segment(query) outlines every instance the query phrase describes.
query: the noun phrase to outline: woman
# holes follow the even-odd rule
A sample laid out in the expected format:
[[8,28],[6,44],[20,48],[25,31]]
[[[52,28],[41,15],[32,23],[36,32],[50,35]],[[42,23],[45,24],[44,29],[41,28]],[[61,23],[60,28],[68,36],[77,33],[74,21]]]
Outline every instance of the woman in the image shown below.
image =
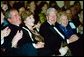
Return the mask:
[[[22,29],[23,28],[23,36],[22,36],[23,37],[18,39],[15,37],[15,39],[17,39],[19,41],[15,43],[17,45],[11,46],[15,48],[17,48],[17,54],[21,56],[22,55],[22,56],[37,56],[38,54],[37,54],[37,49],[42,48],[44,47],[44,43],[37,38],[35,38],[35,35],[37,35],[37,36],[40,34],[35,33],[35,31],[33,30],[33,26],[34,26],[34,19],[33,16],[30,11],[24,11],[24,12],[22,12],[21,17],[22,17],[22,21],[23,21]],[[13,37],[12,43],[14,39]],[[18,33],[18,32],[17,32]],[[13,44],[13,43],[12,44]]]
[[39,6],[39,11],[40,9],[39,15],[39,19],[41,20],[38,20],[42,23],[41,24],[45,22],[46,20],[46,12],[48,8],[48,3],[46,2],[41,2]]
[[[59,27],[63,32],[66,38],[67,39],[68,39],[74,34],[76,34],[76,29],[73,23],[68,21],[68,19],[66,18],[68,18],[65,12],[60,12],[58,18],[59,16],[58,24],[59,22]],[[76,39],[73,41],[72,41],[73,43]],[[78,39],[77,38],[77,40],[78,40]]]
[[65,37],[65,39],[67,42],[68,45],[69,43],[68,47],[69,47],[71,51],[73,56],[75,56],[80,55],[76,53],[80,50],[79,37],[76,32],[74,27],[73,23],[69,22],[67,18],[67,16],[65,12],[61,12],[60,14],[59,12],[59,22],[58,20],[59,24],[59,26],[58,24],[59,29]]

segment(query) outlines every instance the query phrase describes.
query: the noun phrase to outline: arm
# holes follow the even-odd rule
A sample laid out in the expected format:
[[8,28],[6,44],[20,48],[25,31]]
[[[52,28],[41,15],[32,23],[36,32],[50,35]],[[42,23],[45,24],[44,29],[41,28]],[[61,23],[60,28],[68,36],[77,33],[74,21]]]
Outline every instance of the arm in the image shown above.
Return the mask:
[[4,42],[4,37],[6,37],[10,34],[11,30],[10,31],[9,27],[4,28],[6,29],[1,30],[1,46]]
[[40,34],[44,37],[45,47],[50,48],[50,50],[54,50],[51,52],[56,52],[56,54],[60,54],[59,51],[60,45],[61,47],[60,39],[57,34],[53,33],[48,27],[47,29],[43,27],[44,28],[40,28]]
[[72,43],[78,40],[80,38],[75,34],[74,34],[68,39],[67,40],[68,44],[71,43]]

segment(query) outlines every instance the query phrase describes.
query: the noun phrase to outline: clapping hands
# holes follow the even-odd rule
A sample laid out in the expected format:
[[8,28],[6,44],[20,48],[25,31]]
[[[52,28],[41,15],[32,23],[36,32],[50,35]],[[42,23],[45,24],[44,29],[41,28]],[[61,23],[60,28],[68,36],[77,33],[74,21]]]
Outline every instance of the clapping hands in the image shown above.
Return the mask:
[[17,46],[17,42],[21,39],[23,35],[23,31],[22,30],[20,31],[18,30],[16,34],[12,40],[12,47],[16,48]]
[[9,28],[10,27],[7,27],[1,31],[1,38],[3,38],[9,35],[11,31]]
[[43,48],[44,47],[44,43],[42,42],[37,42],[39,43],[33,45],[35,48],[40,49],[38,48]]

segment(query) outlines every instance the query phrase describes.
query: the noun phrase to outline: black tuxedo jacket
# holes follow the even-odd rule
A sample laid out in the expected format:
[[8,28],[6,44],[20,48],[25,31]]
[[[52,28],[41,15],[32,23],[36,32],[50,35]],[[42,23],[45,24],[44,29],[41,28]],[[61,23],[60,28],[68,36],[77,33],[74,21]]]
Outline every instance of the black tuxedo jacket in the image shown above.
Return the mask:
[[47,21],[41,25],[40,29],[40,33],[44,38],[45,44],[45,48],[48,48],[46,49],[53,50],[51,51],[56,53],[54,54],[59,54],[59,49],[61,45],[61,41],[63,40],[60,36],[49,23]]

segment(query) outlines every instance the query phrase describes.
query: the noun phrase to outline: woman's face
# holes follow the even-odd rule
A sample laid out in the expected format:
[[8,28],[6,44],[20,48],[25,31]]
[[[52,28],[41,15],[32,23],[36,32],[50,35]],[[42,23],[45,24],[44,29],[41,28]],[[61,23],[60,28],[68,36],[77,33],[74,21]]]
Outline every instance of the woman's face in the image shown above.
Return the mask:
[[61,26],[62,24],[65,28],[68,24],[68,21],[67,16],[63,15],[61,17]]
[[30,26],[34,26],[34,20],[35,22],[33,15],[29,15],[31,16],[28,16],[24,22],[26,25]]

